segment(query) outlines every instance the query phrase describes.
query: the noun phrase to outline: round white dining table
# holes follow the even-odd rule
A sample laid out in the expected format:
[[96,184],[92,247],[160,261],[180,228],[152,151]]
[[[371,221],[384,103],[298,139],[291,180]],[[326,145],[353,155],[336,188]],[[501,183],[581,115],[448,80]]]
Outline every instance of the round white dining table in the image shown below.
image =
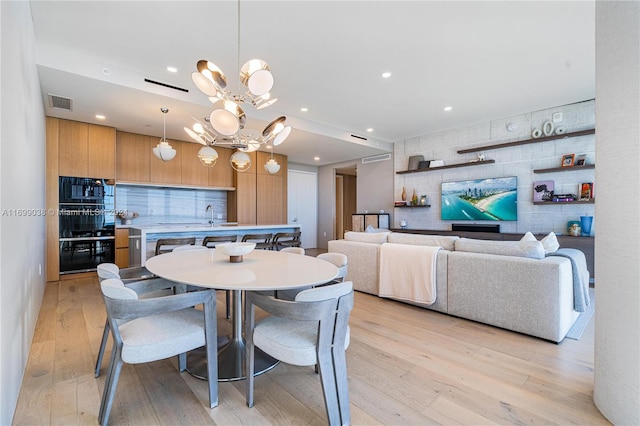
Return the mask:
[[[243,256],[243,261],[239,263],[231,263],[228,256],[216,249],[176,251],[152,257],[146,261],[145,266],[153,274],[169,280],[195,286],[220,290],[231,290],[233,298],[232,336],[228,343],[218,350],[218,369],[219,381],[231,381],[245,378],[243,324],[241,291],[270,291],[292,289],[327,283],[337,276],[338,270],[336,266],[329,262],[309,256],[269,250],[255,250]],[[203,351],[194,351],[187,356],[187,367],[189,372],[196,377],[206,379],[206,359],[203,355]],[[256,375],[268,370],[277,364],[276,360],[256,350]]]

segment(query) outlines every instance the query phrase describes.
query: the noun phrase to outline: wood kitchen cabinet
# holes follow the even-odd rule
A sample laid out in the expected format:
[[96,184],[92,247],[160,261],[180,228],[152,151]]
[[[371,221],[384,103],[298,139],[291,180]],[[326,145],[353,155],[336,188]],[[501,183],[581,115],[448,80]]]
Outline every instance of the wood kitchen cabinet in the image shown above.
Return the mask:
[[120,268],[125,268],[129,267],[129,228],[116,228],[115,233],[115,261],[116,265]]
[[[204,146],[198,143],[182,142],[181,180],[181,185],[189,185],[205,187],[209,185],[209,172],[210,168],[203,165],[197,155],[199,150]],[[214,167],[214,168],[218,168],[218,161]],[[216,151],[220,151],[217,148]]]
[[224,148],[215,146],[214,148],[217,152],[219,156],[217,160],[216,165],[212,168],[208,168],[208,186],[223,188],[232,188],[234,185],[234,171],[230,164],[231,155],[236,151],[234,149]]
[[236,190],[228,193],[227,200],[227,216],[229,221],[235,221],[242,225],[256,225],[256,219],[256,152],[247,153],[251,157],[252,164],[251,168],[244,172],[234,172],[234,185]]
[[150,182],[153,183],[176,184],[181,184],[182,180],[182,142],[172,140],[168,140],[169,144],[176,150],[176,155],[172,160],[164,162],[155,156],[152,149],[157,143],[157,142],[148,148],[147,154],[150,158]]
[[257,152],[257,166],[256,170],[257,178],[257,218],[256,220],[258,225],[275,224],[282,224],[287,223],[287,157],[279,154],[274,154],[273,157],[281,166],[279,172],[272,175],[267,172],[264,166],[267,161],[270,157],[270,153],[264,152]]
[[110,179],[114,179],[116,174],[115,165],[116,132],[114,128],[60,119],[58,128],[59,146],[58,150],[59,164],[59,176],[92,177]]
[[117,181],[146,183],[150,182],[150,157],[149,153],[152,149],[152,138],[145,135],[123,132],[118,131],[116,138],[116,177]]

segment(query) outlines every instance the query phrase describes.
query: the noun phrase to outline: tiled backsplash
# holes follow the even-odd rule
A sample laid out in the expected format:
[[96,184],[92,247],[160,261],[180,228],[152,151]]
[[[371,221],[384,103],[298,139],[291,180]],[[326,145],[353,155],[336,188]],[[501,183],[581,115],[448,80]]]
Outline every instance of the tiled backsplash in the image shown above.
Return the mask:
[[211,211],[205,211],[208,204],[213,206],[215,222],[227,222],[227,191],[217,190],[191,189],[126,185],[118,184],[116,188],[116,209],[138,213],[139,217],[133,219],[132,224],[139,225],[150,225],[164,223],[207,223],[211,218]]

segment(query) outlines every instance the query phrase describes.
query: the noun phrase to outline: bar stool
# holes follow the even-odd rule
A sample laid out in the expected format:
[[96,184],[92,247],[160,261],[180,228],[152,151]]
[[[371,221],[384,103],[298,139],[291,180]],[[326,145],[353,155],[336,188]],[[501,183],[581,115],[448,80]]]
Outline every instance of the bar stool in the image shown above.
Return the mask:
[[271,233],[266,233],[264,234],[247,234],[242,237],[242,242],[256,242],[256,249],[265,249],[269,250],[272,249],[272,245],[271,241],[272,235]]
[[195,237],[189,237],[185,238],[165,238],[157,240],[155,254],[157,255],[171,252],[175,247],[185,245],[195,245]]
[[202,245],[208,248],[215,248],[216,244],[216,243],[229,242],[236,242],[237,240],[237,235],[229,235],[225,236],[206,236],[203,240]]
[[296,232],[276,233],[273,239],[273,249],[278,250],[285,247],[300,247],[301,245],[300,237],[302,232],[298,231]]

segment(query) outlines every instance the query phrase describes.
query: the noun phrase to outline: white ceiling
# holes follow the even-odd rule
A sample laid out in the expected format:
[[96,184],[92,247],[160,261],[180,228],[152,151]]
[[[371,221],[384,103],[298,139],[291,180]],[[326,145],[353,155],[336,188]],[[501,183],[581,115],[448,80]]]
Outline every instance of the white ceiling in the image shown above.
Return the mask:
[[[595,98],[595,30],[593,1],[508,2],[472,1],[241,1],[240,55],[238,59],[238,3],[234,1],[128,1],[83,2],[31,1],[37,48],[38,71],[47,115],[112,126],[120,130],[162,136],[162,107],[167,107],[167,137],[188,141],[182,127],[192,125],[191,117],[208,117],[211,104],[190,80],[198,59],[211,60],[226,72],[230,87],[237,87],[238,65],[256,57],[268,61],[276,81],[272,94],[280,99],[273,107],[258,111],[247,105],[248,126],[260,130],[271,120],[284,114],[295,131],[276,151],[288,155],[290,162],[319,165],[341,162],[392,150],[392,142],[448,129]],[[50,94],[73,99],[73,112],[50,108],[46,98]],[[144,82],[145,78],[186,89],[188,93]],[[391,79],[380,78],[382,71],[391,71]],[[177,67],[178,73],[166,72],[167,65]],[[105,114],[106,120],[98,121],[94,114]],[[350,135],[365,136],[365,142]],[[444,106],[454,107],[445,113]]]

